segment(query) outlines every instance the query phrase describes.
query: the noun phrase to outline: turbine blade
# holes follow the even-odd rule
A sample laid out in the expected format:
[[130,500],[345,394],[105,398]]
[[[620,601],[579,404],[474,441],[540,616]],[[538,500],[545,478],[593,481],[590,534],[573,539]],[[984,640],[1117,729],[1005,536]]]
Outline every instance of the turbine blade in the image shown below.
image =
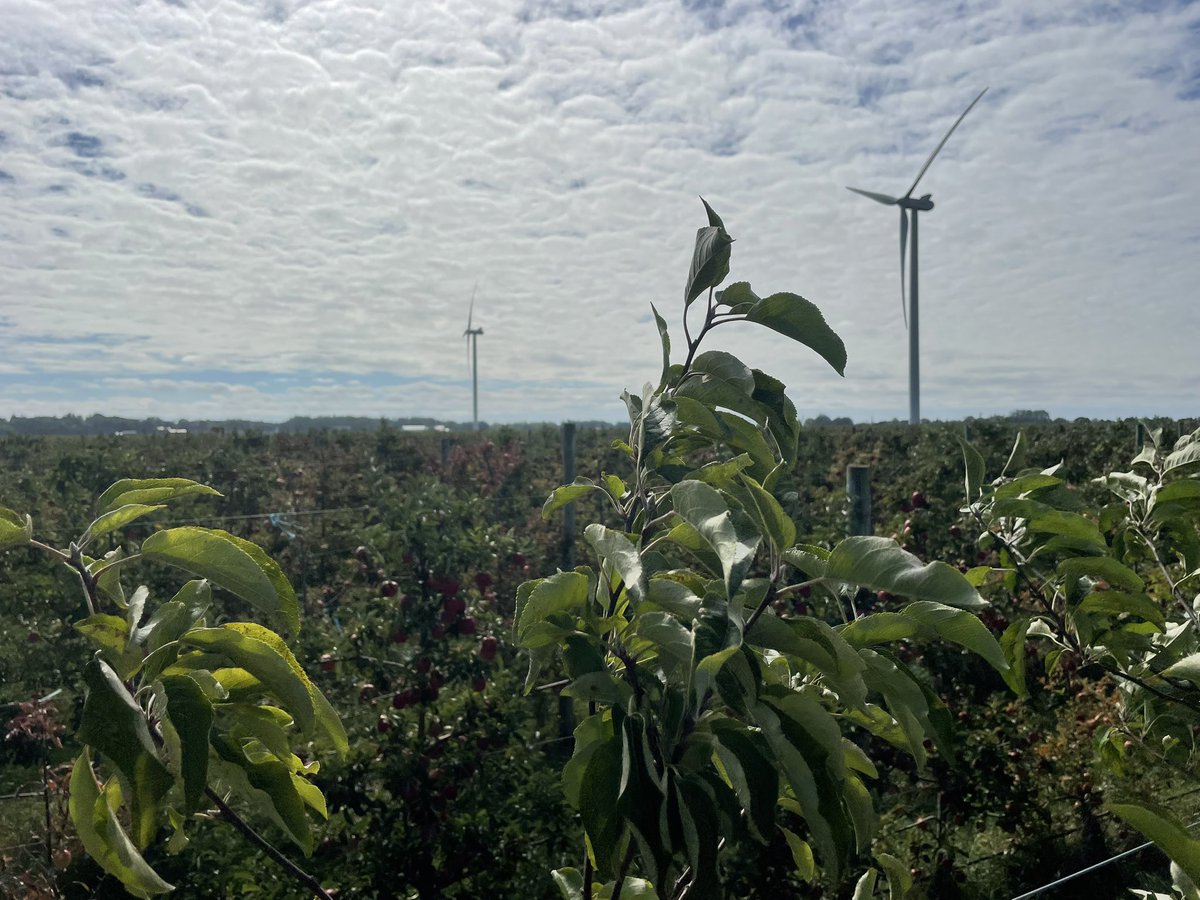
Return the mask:
[[470,334],[473,318],[473,308],[478,284],[478,280],[476,280],[472,293],[469,309],[468,321],[466,330],[464,331],[464,335]]
[[847,186],[847,189],[880,203],[886,205],[893,205],[899,202],[899,198],[894,198],[880,193],[868,191],[852,187]]
[[905,277],[906,261],[906,246],[908,230],[908,211],[901,206],[900,213],[900,248],[902,304],[902,312],[906,329],[908,328],[907,315],[907,307]]
[[911,196],[917,185],[936,157],[960,123],[988,90],[986,86],[968,106],[952,126],[928,158],[918,174],[912,185],[903,197],[907,198]]

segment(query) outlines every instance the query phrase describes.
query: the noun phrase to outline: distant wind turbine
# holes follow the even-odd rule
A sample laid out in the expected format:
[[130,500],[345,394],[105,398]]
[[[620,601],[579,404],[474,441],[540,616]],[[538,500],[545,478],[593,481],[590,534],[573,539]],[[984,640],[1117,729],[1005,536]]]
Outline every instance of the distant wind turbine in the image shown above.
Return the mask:
[[477,431],[479,427],[478,418],[478,382],[477,359],[477,337],[483,334],[483,328],[472,328],[474,302],[477,286],[476,282],[470,302],[467,326],[463,333],[469,345],[469,358],[472,377],[473,403],[473,430]]
[[[902,306],[909,335],[910,424],[920,424],[919,401],[919,352],[918,257],[918,211],[931,211],[934,207],[930,193],[916,199],[912,199],[913,192],[933,161],[961,122],[987,91],[986,86],[968,106],[952,126],[925,162],[911,186],[903,196],[898,198],[852,187],[847,189],[885,205],[896,205],[900,207],[900,247]],[[908,211],[911,211],[911,265],[909,298],[906,304],[904,293],[905,254],[909,228]]]

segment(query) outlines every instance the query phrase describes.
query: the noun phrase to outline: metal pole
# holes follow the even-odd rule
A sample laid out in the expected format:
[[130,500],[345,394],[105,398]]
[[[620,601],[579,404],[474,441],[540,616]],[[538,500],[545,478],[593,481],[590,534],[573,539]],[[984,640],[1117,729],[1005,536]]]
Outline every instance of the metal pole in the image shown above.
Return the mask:
[[478,369],[477,362],[477,334],[471,334],[472,346],[472,370],[473,392],[473,430],[477,432],[479,427],[478,420],[478,382],[477,373]]
[[[567,504],[563,509],[563,530],[561,559],[563,571],[573,570],[575,562],[575,504]],[[572,421],[562,424],[561,432],[563,467],[563,484],[571,484],[576,478],[575,464],[576,426]]]
[[920,424],[919,351],[919,308],[918,285],[918,210],[914,208],[911,213],[911,244],[909,334],[910,425]]
[[869,535],[873,533],[871,502],[870,475],[870,466],[855,464],[846,468],[846,490],[850,500],[850,513],[849,532],[850,536]]
[[[563,484],[571,484],[576,476],[576,425],[572,422],[565,422],[561,428],[563,467]],[[575,564],[575,504],[571,503],[564,507],[562,551],[562,571],[571,571]],[[558,736],[565,739],[572,735],[575,727],[574,707],[572,698],[560,695],[558,699],[559,727]],[[565,743],[558,746],[565,749]]]

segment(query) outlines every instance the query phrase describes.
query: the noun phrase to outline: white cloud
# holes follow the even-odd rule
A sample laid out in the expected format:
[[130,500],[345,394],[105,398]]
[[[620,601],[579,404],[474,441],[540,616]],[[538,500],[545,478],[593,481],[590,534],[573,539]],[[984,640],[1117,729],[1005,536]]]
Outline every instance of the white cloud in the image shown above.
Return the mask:
[[[467,418],[471,403],[461,335],[472,284],[479,278],[481,415],[492,420],[623,416],[619,393],[655,376],[659,349],[646,309],[652,300],[675,325],[702,192],[737,236],[732,275],[764,290],[795,289],[820,305],[851,351],[846,380],[776,334],[718,331],[714,337],[791,383],[802,411],[887,419],[907,412],[907,345],[898,305],[896,213],[845,192],[844,184],[900,194],[966,101],[984,84],[992,87],[920,185],[938,204],[921,222],[923,412],[942,417],[1041,406],[1061,415],[1194,412],[1191,339],[1200,323],[1191,295],[1200,270],[1192,148],[1200,144],[1199,10],[1186,4],[1149,7],[971,1],[956,12],[937,2],[762,5],[749,2],[358,4],[333,0],[162,4],[3,0],[0,40],[0,293],[1,415],[60,411],[270,417],[338,411]],[[255,372],[331,374],[329,389],[278,387]],[[385,371],[414,380],[386,387]]]

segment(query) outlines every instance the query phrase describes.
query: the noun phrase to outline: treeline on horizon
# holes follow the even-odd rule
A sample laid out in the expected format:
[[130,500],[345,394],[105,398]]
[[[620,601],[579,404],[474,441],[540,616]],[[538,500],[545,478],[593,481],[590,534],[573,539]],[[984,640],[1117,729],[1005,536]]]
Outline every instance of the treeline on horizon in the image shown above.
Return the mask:
[[[473,430],[471,423],[425,417],[295,416],[283,422],[273,422],[245,419],[199,420],[190,419],[166,420],[154,417],[140,419],[94,414],[86,417],[73,414],[60,416],[13,416],[8,419],[0,418],[0,436],[100,436],[126,434],[149,435],[169,433],[233,433],[298,434],[322,431],[373,432],[384,428],[454,432]],[[1004,421],[1016,423],[1064,423],[1069,420],[1052,418],[1047,411],[1020,409],[1008,414],[988,417],[967,417],[961,421]],[[803,421],[806,427],[843,427],[861,424],[846,416],[835,417],[822,414]],[[618,428],[621,423],[598,420],[574,421],[581,428]],[[546,422],[504,423],[503,427],[515,429],[544,426]],[[904,420],[898,418],[870,424],[903,424]],[[481,431],[501,427],[480,421]],[[1084,417],[1072,421],[1092,421]]]

